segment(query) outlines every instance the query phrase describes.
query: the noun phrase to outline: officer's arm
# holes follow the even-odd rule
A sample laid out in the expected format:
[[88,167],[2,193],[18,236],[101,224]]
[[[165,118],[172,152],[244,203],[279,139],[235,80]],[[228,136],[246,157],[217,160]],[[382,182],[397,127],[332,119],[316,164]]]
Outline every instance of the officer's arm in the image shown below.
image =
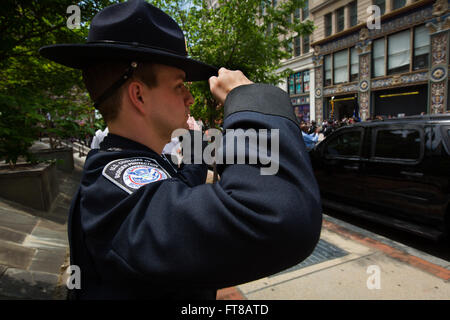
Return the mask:
[[[250,281],[278,272],[302,261],[312,252],[319,238],[322,218],[319,192],[289,99],[285,92],[273,86],[253,84],[241,86],[230,92],[225,103],[224,129],[279,129],[279,135],[270,136],[269,145],[279,144],[278,160],[273,151],[272,160],[278,169],[274,175],[261,175],[261,165],[224,164],[218,167],[221,178],[219,183],[190,187],[177,179],[170,179],[145,185],[104,213],[96,212],[84,217],[83,225],[91,249],[111,244],[105,257],[98,257],[97,261],[99,270],[122,270],[124,275],[133,275],[151,282],[184,286],[188,285],[220,288]],[[107,179],[103,179],[97,186],[106,189]],[[99,234],[108,235],[99,239]],[[117,193],[124,192],[117,187]],[[245,152],[250,152],[247,144]]]
[[[190,144],[184,144],[183,146],[189,147],[191,148],[190,152],[184,152],[184,156],[190,158],[188,162],[183,160],[178,172],[185,180],[191,187],[203,184],[206,182],[207,174],[208,167],[203,160],[202,154],[207,142],[202,139],[202,131],[189,130],[190,136]],[[193,141],[203,142],[197,146]],[[195,156],[197,153],[197,157]]]

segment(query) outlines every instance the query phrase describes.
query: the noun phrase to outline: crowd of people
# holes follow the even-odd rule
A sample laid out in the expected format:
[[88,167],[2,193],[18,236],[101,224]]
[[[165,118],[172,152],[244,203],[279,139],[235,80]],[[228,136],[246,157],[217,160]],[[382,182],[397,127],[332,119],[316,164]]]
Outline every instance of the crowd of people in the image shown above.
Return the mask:
[[308,151],[312,149],[316,144],[324,139],[334,131],[339,128],[345,126],[351,125],[361,120],[353,117],[348,118],[344,118],[341,120],[325,120],[320,124],[313,120],[308,122],[304,121],[301,121],[301,125],[302,135]]
[[[348,126],[361,121],[359,118],[353,117],[345,117],[340,120],[325,120],[319,125],[314,120],[310,121],[300,121],[301,125],[302,135],[308,151],[312,149],[319,142],[326,138],[330,134],[337,129],[344,126]],[[396,116],[388,115],[374,115],[365,120],[367,121],[381,121],[399,118],[404,116],[404,114],[400,114]],[[427,114],[423,112],[419,115],[424,116]],[[444,112],[449,115],[450,111]]]

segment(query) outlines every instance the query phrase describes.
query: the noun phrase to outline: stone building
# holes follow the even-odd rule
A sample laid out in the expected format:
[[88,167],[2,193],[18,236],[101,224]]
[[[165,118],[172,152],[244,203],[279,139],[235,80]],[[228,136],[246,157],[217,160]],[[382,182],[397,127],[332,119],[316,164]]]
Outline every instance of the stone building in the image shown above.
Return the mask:
[[[313,49],[283,62],[283,68],[291,68],[295,72],[282,85],[289,93],[297,114],[304,111],[305,107],[297,108],[309,99],[309,120],[313,119],[319,122],[328,118],[340,119],[355,115],[364,120],[377,115],[390,116],[443,113],[449,110],[448,88],[450,14],[447,0],[309,0],[309,19],[313,20],[317,28],[310,37],[308,46]],[[309,94],[304,90],[305,74],[309,83]],[[298,84],[304,87],[297,92]]]
[[[293,36],[291,49],[292,57],[282,62],[282,66],[278,71],[280,72],[286,69],[290,69],[294,71],[288,78],[279,85],[282,89],[288,92],[291,98],[291,102],[294,107],[295,113],[300,120],[309,121],[315,118],[314,99],[314,75],[313,52],[311,45],[310,46],[312,35],[308,36]],[[309,4],[311,0],[305,0],[305,6],[302,8],[297,8],[293,15],[292,19],[303,22],[307,20],[312,20],[309,8]]]

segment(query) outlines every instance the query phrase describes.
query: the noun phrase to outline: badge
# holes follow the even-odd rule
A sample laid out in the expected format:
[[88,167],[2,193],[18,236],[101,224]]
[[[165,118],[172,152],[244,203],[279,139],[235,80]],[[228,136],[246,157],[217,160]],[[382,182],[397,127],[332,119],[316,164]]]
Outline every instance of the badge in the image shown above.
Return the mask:
[[119,187],[130,194],[146,184],[162,181],[171,177],[154,159],[148,158],[129,158],[125,159],[121,159],[115,160],[107,164],[103,170],[102,175]]

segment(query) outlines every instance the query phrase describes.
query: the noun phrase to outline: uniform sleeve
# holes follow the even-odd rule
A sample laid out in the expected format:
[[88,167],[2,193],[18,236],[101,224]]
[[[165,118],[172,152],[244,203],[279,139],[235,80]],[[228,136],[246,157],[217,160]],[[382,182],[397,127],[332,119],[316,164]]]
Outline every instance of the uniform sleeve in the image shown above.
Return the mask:
[[[322,219],[319,192],[301,134],[287,94],[275,87],[267,85],[250,85],[239,87],[230,92],[225,103],[224,130],[248,129],[278,131],[278,135],[271,136],[270,145],[278,145],[279,155],[271,154],[274,165],[278,167],[276,174],[261,174],[261,168],[268,164],[223,164],[217,167],[222,179],[217,183],[190,187],[176,178],[146,185],[115,203],[113,199],[121,192],[119,188],[100,201],[106,205],[102,211],[84,213],[82,222],[88,244],[97,259],[97,268],[105,272],[118,273],[169,286],[226,287],[258,279],[280,271],[300,262],[310,255],[319,239]],[[90,188],[89,193],[92,197],[109,183],[101,177]],[[224,159],[230,156],[225,147],[229,142],[225,136],[223,143]],[[82,204],[87,207],[89,202],[97,201],[86,194]],[[247,155],[254,146],[248,143],[243,151]]]
[[201,138],[202,133],[199,131],[189,130],[191,137],[191,152],[189,152],[190,157],[191,157],[190,161],[187,161],[188,165],[182,162],[179,172],[180,175],[185,178],[186,182],[192,187],[206,183],[207,173],[208,168],[206,164],[201,157],[201,164],[194,161],[195,150],[195,146],[193,142],[195,139],[195,135],[200,135],[200,140],[202,143],[200,152],[201,150],[202,154],[207,144],[208,143]]
[[179,170],[179,174],[184,177],[187,183],[192,187],[200,185],[205,183],[206,181],[207,175],[207,171],[208,169],[206,164],[182,164],[180,169]]

